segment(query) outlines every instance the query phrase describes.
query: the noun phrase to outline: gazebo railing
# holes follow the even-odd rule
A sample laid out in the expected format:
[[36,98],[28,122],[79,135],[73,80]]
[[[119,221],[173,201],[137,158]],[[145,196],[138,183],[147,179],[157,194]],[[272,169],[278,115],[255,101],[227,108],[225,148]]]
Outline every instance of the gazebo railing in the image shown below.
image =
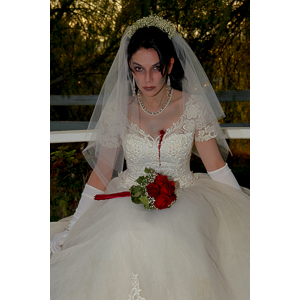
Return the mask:
[[[89,140],[92,132],[87,130],[88,124],[90,122],[78,121],[50,121],[50,143],[62,143],[81,142],[85,142]],[[65,106],[76,105],[95,105],[97,100],[98,95],[74,95],[67,97],[52,95],[50,97],[50,105],[61,105]],[[224,123],[220,125],[227,139],[250,139],[250,123]],[[236,91],[216,92],[218,98],[220,102],[234,102],[232,101],[241,102],[250,101],[250,90],[245,90],[241,91]]]

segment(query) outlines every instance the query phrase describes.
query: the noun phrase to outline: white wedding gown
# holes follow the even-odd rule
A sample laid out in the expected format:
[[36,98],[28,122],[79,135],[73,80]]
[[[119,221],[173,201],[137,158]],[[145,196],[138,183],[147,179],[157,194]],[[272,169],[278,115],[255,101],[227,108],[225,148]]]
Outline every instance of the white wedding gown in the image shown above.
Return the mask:
[[[192,174],[189,166],[192,147],[195,135],[195,127],[192,120],[193,111],[186,109],[183,116],[167,130],[161,145],[161,164],[159,168],[158,138],[154,139],[134,124],[130,123],[126,134],[122,139],[127,165],[127,170],[111,181],[105,193],[126,191],[144,171],[145,166],[152,168],[163,174],[171,177],[180,184],[178,201],[170,208],[157,211],[146,211],[143,206],[132,203],[130,197],[118,198],[102,201],[96,201],[77,221],[68,235],[61,252],[51,255],[51,299],[60,300],[103,300],[166,300],[245,300],[250,298],[249,283],[249,190],[240,191],[230,186],[214,181],[206,174]],[[55,233],[65,230],[68,224],[70,217],[55,223],[51,223],[51,239]],[[206,137],[211,133],[206,129]]]

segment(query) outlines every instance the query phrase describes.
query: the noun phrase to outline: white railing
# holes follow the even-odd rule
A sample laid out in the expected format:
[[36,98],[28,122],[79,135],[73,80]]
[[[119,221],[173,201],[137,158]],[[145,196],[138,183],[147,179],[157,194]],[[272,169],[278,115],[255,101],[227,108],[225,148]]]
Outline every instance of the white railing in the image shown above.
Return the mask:
[[[87,130],[88,122],[58,121],[50,121],[50,143],[59,143],[84,142],[89,141],[92,132]],[[73,105],[95,105],[98,96],[92,95],[74,95],[69,97],[57,96],[50,96],[50,105],[62,105],[66,106]],[[250,123],[225,123],[220,125],[227,139],[250,139]],[[216,92],[218,98],[220,102],[230,102],[234,101],[238,102],[243,101],[250,101],[250,90],[245,90],[243,91],[236,91]]]

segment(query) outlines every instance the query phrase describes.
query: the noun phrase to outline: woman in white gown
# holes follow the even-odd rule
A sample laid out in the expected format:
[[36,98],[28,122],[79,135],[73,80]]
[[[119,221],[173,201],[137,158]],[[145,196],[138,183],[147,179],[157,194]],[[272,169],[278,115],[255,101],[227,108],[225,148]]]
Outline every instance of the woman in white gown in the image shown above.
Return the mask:
[[[249,299],[249,191],[239,186],[224,160],[229,149],[218,123],[218,118],[224,116],[222,109],[199,62],[189,47],[169,22],[156,16],[151,16],[140,20],[126,30],[122,39],[119,51],[103,86],[89,126],[91,137],[84,154],[93,168],[93,172],[83,192],[78,208],[73,216],[51,224],[51,299],[85,299],[152,300],[156,299],[189,300],[195,299],[234,300]],[[134,204],[129,197],[125,197],[99,201],[94,200],[95,195],[128,191],[138,177],[144,174],[145,167],[151,168],[175,181],[179,195],[177,201],[170,208],[159,210],[147,210],[141,205]],[[209,174],[192,174],[189,164],[192,151],[198,152]],[[127,165],[126,171],[122,172],[124,157]]]

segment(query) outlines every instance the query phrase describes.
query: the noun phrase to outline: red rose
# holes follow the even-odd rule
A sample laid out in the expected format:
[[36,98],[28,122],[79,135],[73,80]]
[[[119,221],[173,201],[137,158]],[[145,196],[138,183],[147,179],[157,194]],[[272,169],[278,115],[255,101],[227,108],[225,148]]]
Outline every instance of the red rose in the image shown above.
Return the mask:
[[164,184],[168,182],[168,177],[163,175],[158,174],[155,179],[155,181],[159,186],[163,186]]
[[172,196],[174,193],[175,189],[175,185],[174,181],[168,181],[168,182],[164,184],[161,188],[161,194],[166,194],[164,195]]
[[176,200],[176,195],[172,196],[162,195],[162,194],[158,196],[157,197],[154,203],[154,206],[159,209],[164,209],[169,207],[174,200]]
[[155,198],[159,195],[160,191],[160,189],[159,185],[158,185],[155,183],[151,183],[147,185],[146,188],[148,193],[150,197],[154,197]]

